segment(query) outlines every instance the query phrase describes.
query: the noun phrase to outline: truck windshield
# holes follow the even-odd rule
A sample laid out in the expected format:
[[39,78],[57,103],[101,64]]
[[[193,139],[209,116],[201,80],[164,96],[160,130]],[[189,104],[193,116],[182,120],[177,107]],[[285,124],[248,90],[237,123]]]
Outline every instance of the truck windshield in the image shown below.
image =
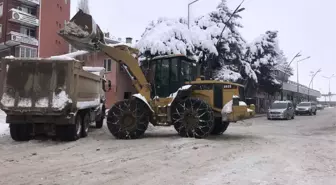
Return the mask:
[[303,106],[304,107],[311,106],[311,103],[301,103],[297,106]]
[[287,103],[274,103],[271,105],[271,109],[283,109],[287,108]]

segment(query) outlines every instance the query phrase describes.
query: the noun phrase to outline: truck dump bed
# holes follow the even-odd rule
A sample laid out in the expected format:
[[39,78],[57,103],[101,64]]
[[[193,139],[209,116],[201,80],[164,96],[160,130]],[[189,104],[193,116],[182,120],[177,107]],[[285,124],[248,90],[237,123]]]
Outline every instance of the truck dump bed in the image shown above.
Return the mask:
[[1,59],[0,88],[0,108],[8,114],[29,114],[44,115],[48,114],[55,115],[63,114],[65,112],[75,112],[76,110],[99,106],[102,93],[101,88],[102,82],[99,76],[83,70],[81,62],[74,60],[62,60],[40,59],[17,59]]

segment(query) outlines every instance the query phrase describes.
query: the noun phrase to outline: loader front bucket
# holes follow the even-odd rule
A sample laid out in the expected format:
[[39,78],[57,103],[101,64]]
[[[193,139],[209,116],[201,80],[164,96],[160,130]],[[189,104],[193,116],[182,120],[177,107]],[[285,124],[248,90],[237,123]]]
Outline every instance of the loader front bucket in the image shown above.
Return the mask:
[[105,44],[104,35],[99,26],[96,24],[91,15],[85,13],[81,10],[79,10],[73,18],[66,24],[65,24],[64,28],[59,31],[58,34],[70,44],[74,47],[79,50],[85,50],[90,51],[100,49],[96,47],[98,42]]

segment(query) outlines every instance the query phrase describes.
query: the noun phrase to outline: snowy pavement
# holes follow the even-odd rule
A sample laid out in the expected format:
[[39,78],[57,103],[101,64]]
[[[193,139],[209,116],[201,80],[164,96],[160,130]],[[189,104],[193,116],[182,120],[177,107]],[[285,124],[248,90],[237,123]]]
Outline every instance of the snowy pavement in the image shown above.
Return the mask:
[[127,184],[156,185],[160,184],[207,185],[219,184],[242,185],[278,185],[282,184],[299,185],[334,185],[336,181],[336,109],[327,109],[318,112],[317,116],[296,116],[295,120],[285,121],[268,121],[265,117],[261,117],[230,125],[226,133],[222,136],[205,139],[180,138],[172,127],[149,127],[144,139],[132,140],[117,140],[113,138],[106,128],[89,132],[89,137],[73,142],[64,143],[48,140],[34,140],[27,142],[13,142],[9,135],[0,137],[0,184],[79,184],[84,185]]

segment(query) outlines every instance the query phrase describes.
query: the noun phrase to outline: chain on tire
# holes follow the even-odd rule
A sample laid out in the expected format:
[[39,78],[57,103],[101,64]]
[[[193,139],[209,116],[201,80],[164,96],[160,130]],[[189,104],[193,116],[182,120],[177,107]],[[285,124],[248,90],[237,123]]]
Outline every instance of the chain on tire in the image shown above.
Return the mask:
[[196,98],[187,98],[184,100],[178,100],[173,106],[171,112],[172,120],[175,128],[181,137],[186,137],[205,138],[210,134],[214,126],[214,117],[212,108],[204,101],[200,99]]
[[149,122],[150,110],[144,102],[136,98],[133,98],[129,100],[125,100],[118,102],[109,110],[107,118],[107,124],[108,128],[112,135],[119,139],[135,139],[139,138],[144,135],[144,134],[147,129]]

